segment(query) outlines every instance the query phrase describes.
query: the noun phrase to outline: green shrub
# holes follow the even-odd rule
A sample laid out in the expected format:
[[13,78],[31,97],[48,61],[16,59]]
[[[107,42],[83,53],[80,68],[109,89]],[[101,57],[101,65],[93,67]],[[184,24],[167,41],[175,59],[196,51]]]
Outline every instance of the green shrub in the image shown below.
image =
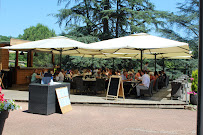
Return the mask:
[[192,91],[193,91],[197,93],[198,87],[198,70],[194,70],[196,71],[192,71],[192,77],[194,80],[192,82],[192,87],[191,85]]

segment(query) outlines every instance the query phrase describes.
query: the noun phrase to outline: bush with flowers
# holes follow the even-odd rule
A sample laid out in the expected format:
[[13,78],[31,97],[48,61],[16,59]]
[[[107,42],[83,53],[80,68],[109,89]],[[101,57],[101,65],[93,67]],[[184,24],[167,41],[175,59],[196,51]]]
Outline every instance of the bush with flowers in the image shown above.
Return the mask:
[[4,94],[1,92],[2,88],[0,86],[0,113],[4,111],[17,110],[20,108],[21,110],[21,107],[20,106],[15,104],[13,100],[5,100],[4,98]]
[[192,91],[193,91],[197,93],[198,85],[198,70],[194,70],[196,71],[192,71],[192,78],[190,79],[192,82],[192,87],[191,85]]
[[[192,72],[192,78],[189,79],[192,81],[192,85],[191,88],[193,92],[193,94],[197,93],[198,87],[198,70],[196,70]],[[192,94],[192,93],[191,92],[191,94]]]
[[192,78],[190,78],[190,79],[192,83],[191,89],[192,91],[186,93],[189,94],[190,94],[190,103],[194,105],[197,105],[198,99],[197,93],[198,89],[198,70],[196,70],[192,72]]

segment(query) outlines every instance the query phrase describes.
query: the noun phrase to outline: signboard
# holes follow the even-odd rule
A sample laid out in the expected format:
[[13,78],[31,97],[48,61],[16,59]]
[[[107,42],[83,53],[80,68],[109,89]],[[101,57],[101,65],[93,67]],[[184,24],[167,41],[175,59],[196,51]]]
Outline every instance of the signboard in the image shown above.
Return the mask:
[[106,99],[109,98],[114,98],[118,99],[118,96],[123,97],[124,100],[124,92],[122,78],[119,76],[111,76],[110,80],[109,81],[107,92]]
[[61,111],[63,114],[72,110],[72,108],[69,97],[68,88],[66,87],[62,87],[60,88],[56,88],[56,93],[58,100]]

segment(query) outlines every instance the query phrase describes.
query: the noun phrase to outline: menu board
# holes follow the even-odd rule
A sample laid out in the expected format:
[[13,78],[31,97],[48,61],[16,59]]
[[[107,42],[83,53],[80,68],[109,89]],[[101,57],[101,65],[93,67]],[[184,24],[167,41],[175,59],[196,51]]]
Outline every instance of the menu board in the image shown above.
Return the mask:
[[56,88],[56,93],[58,100],[61,111],[63,114],[70,111],[71,109],[72,111],[72,108],[69,96],[68,89],[67,87],[62,87],[60,88]]
[[111,78],[111,81],[110,79],[109,84],[108,95],[117,96],[118,95],[119,83],[120,85],[119,81],[120,83],[120,78]]
[[123,99],[125,99],[124,94],[123,84],[122,79],[120,76],[111,76],[111,78],[110,78],[107,90],[106,99],[109,98],[114,98],[118,99],[118,95],[119,97],[123,97]]

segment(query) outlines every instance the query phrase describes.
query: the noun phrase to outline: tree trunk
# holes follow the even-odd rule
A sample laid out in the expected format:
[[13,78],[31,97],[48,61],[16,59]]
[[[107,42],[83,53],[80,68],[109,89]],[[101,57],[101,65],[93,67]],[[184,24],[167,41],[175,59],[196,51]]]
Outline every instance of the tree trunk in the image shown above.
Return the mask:
[[89,20],[90,22],[90,17],[89,13],[88,4],[87,5],[88,0],[84,0],[86,9],[86,16],[88,20],[87,25],[88,34],[91,34],[91,28],[89,24],[90,23]]
[[119,12],[118,9],[119,11],[120,0],[117,0],[117,12],[116,10],[117,14],[116,29],[116,36],[118,39],[119,35],[119,18],[120,20],[119,16]]
[[[109,39],[109,26],[108,19],[104,19],[102,20],[103,26],[103,32],[104,36],[103,39],[105,40]],[[104,3],[104,10],[109,10],[110,8],[109,4],[109,0],[106,0]]]

